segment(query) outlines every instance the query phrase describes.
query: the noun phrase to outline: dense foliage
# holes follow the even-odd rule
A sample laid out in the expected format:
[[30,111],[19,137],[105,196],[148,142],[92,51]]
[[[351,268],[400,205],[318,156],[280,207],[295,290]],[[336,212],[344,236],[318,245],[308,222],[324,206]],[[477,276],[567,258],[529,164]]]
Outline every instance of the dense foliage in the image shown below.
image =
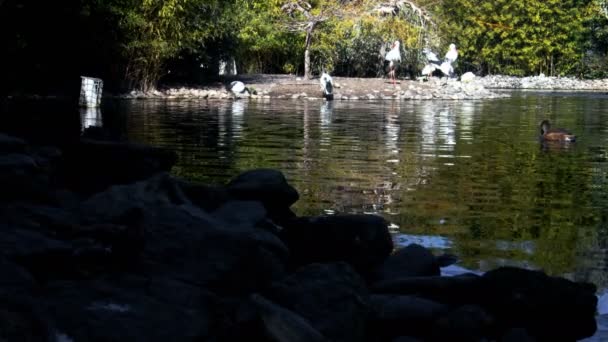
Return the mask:
[[401,40],[403,61],[400,76],[416,77],[423,65],[421,49],[428,46],[442,56],[451,41],[458,46],[460,54],[456,72],[496,73],[518,75],[544,74],[603,77],[608,43],[604,2],[589,0],[411,0],[268,0],[69,0],[58,3],[29,0],[1,0],[0,5],[0,38],[3,42],[5,63],[3,73],[7,80],[1,90],[43,91],[53,87],[71,87],[83,74],[102,77],[110,89],[152,89],[160,82],[200,83],[217,77],[219,61],[234,59],[240,73],[285,73],[315,75],[324,69],[338,75],[368,77],[383,75],[383,57],[391,41]]

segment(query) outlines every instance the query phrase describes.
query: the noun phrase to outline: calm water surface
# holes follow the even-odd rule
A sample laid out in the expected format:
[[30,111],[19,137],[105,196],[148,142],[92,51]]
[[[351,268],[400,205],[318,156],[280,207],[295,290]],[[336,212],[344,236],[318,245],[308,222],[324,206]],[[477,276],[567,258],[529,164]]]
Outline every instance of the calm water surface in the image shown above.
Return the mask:
[[[299,216],[344,213],[377,213],[389,220],[398,244],[416,242],[459,255],[461,267],[482,271],[501,265],[512,265],[543,269],[549,273],[595,282],[600,288],[607,288],[608,197],[608,94],[595,93],[518,92],[508,99],[473,101],[438,101],[332,102],[284,100],[219,102],[197,101],[122,101],[106,103],[100,112],[90,112],[85,124],[103,125],[121,131],[129,140],[175,149],[180,157],[173,174],[195,181],[222,184],[244,170],[263,167],[280,169],[302,197],[292,208]],[[574,132],[580,139],[569,145],[542,145],[538,139],[540,121],[545,118]]]

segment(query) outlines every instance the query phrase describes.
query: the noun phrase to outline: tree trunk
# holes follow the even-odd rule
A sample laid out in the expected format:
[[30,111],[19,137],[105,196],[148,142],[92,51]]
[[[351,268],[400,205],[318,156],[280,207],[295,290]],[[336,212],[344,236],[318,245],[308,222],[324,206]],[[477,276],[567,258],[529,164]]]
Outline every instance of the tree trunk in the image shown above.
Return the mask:
[[310,79],[312,78],[310,62],[310,48],[312,36],[312,32],[314,28],[315,24],[313,23],[312,22],[306,32],[305,52],[304,57],[304,78],[306,79]]

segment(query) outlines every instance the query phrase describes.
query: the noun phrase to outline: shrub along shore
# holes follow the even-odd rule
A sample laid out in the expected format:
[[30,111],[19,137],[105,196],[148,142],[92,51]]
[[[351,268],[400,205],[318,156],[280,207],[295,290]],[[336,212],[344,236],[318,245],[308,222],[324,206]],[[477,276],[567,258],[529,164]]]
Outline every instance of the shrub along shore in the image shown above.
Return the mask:
[[279,170],[261,169],[245,171],[223,185],[195,184],[168,174],[177,157],[173,152],[136,144],[92,139],[102,135],[90,128],[81,138],[62,147],[32,145],[18,137],[0,134],[0,211],[0,317],[0,331],[5,340],[70,341],[235,341],[239,340],[284,341],[575,341],[595,333],[596,289],[592,284],[574,282],[539,272],[504,266],[481,275],[441,276],[440,268],[457,261],[453,255],[434,255],[429,249],[413,244],[395,251],[385,219],[374,215],[343,215],[299,217],[289,208],[300,196]]

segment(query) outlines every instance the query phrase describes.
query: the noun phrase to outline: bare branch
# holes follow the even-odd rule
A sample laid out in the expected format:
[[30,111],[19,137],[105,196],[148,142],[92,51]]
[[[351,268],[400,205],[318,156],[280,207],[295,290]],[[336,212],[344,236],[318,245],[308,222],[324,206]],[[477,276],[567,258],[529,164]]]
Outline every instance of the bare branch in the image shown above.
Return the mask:
[[393,0],[389,2],[384,2],[377,5],[374,9],[374,11],[381,15],[397,15],[401,12],[407,15],[407,14],[411,15],[415,19],[417,19],[420,25],[424,27],[428,23],[434,26],[435,25],[431,15],[424,9],[412,1],[408,0]]

